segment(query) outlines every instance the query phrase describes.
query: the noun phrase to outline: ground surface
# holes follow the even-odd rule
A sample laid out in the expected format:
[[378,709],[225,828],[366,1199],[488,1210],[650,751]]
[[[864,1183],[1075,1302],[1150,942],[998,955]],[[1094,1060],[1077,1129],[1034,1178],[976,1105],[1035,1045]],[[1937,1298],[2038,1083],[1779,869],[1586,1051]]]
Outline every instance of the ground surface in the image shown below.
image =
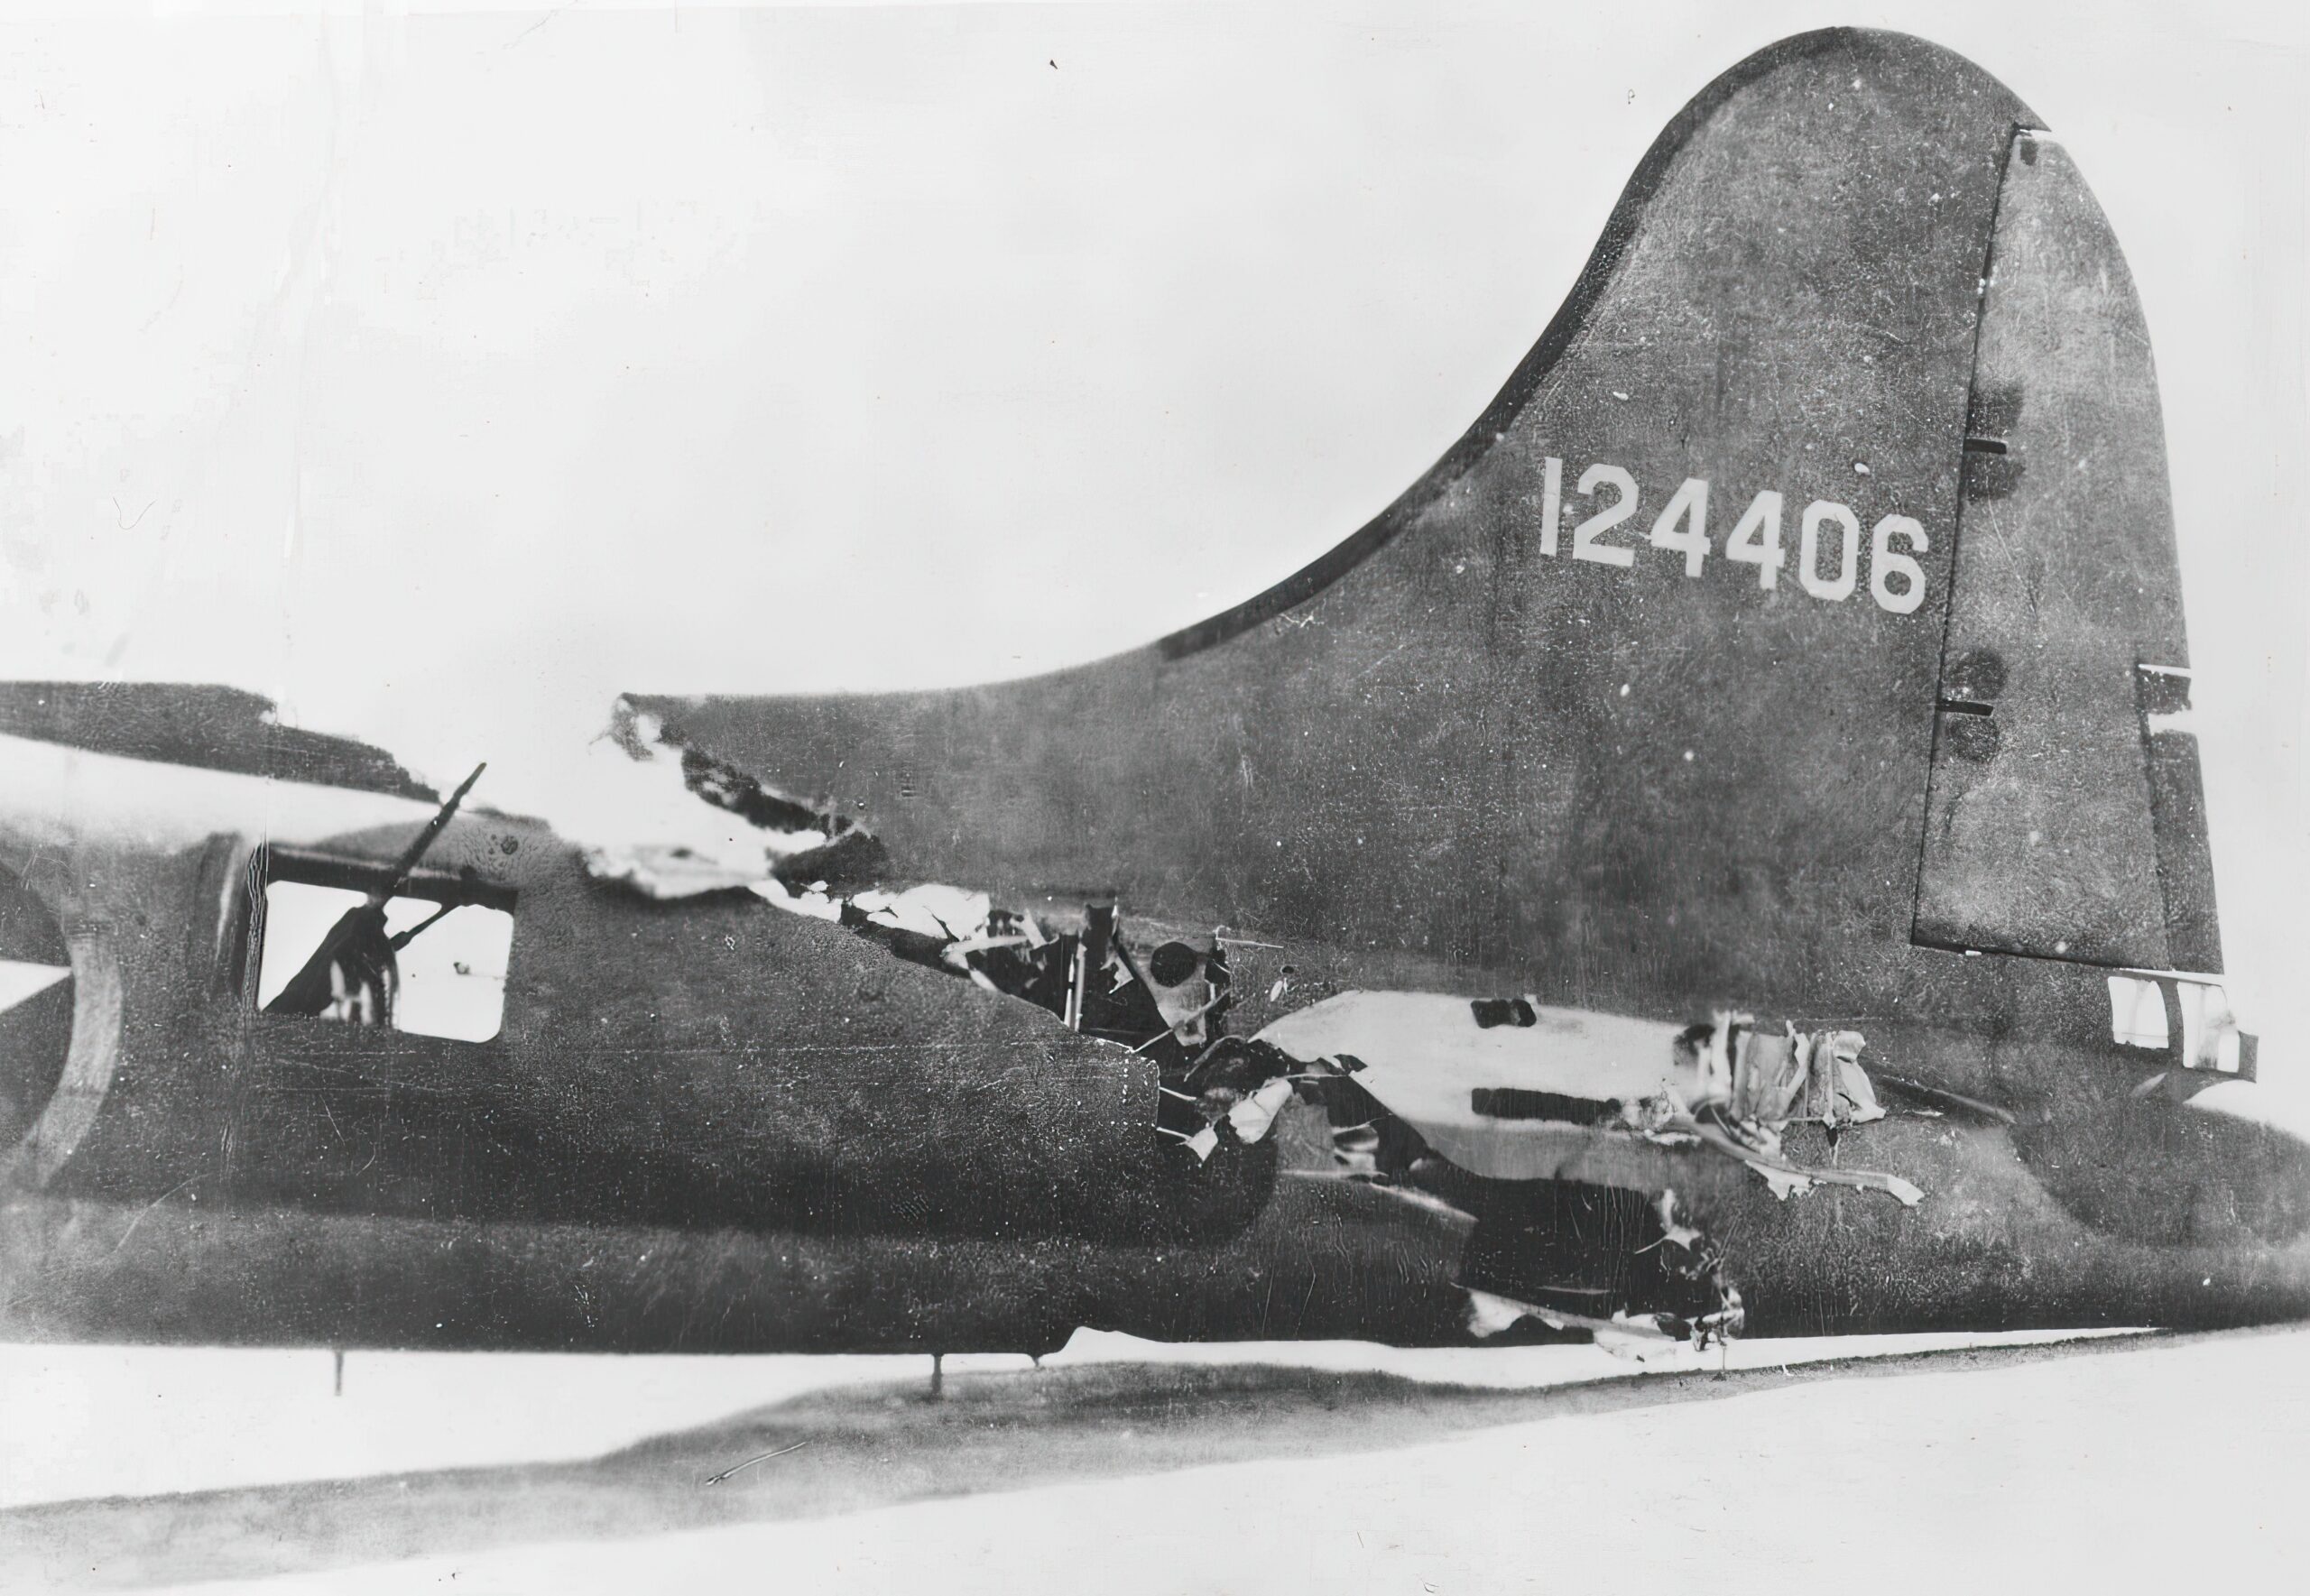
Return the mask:
[[354,1353],[337,1397],[327,1354],[0,1348],[0,1590],[217,1584],[272,1591],[682,1590],[1445,1591],[1648,1588],[1699,1579],[1720,1590],[1945,1590],[1968,1580],[2002,1588],[2295,1583],[2303,1481],[2310,1479],[2310,1331],[2239,1334],[1949,1347],[1950,1337],[1857,1361],[1854,1343],[1747,1343],[1730,1361],[1637,1371],[1584,1347],[1402,1354],[1360,1347],[1172,1349],[1087,1336],[1038,1372],[1018,1359],[955,1360],[934,1402],[923,1360],[463,1358]]

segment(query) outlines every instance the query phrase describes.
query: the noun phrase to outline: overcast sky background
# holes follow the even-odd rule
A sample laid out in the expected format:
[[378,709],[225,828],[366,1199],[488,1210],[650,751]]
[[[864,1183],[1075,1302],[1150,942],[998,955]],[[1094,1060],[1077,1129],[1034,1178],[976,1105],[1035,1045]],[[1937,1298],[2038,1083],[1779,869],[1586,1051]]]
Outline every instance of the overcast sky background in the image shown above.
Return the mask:
[[231,680],[273,695],[304,724],[370,735],[439,779],[491,758],[491,800],[550,812],[617,690],[816,691],[950,683],[1051,668],[1141,642],[1259,590],[1347,534],[1411,482],[1475,417],[1563,299],[1635,161],[1674,111],[1719,71],[1779,36],[1834,21],[1904,28],[1965,53],[2011,85],[2067,145],[2113,219],[2146,303],[2163,390],[2225,933],[2250,1024],[2280,1031],[2304,945],[2305,511],[2305,27],[2291,6],[1630,4],[1603,6],[1012,6],[236,16],[50,20],[9,8],[0,85],[0,676]]

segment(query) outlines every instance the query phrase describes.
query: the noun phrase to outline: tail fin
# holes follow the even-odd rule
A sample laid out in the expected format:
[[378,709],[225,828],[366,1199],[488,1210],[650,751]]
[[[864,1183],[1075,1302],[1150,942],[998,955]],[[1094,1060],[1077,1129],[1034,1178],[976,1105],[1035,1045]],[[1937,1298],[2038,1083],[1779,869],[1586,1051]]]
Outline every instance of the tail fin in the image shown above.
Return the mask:
[[2019,102],[1958,57],[1902,36],[1836,30],[1784,41],[1724,75],[1678,116],[1645,158],[1569,300],[1485,415],[1409,494],[1326,557],[1249,604],[1143,650],[1030,680],[946,692],[849,697],[639,700],[679,738],[862,819],[906,874],[1020,892],[1115,890],[1141,912],[1247,926],[1484,969],[1571,1001],[1678,1009],[1709,992],[1840,1014],[1895,1005],[1922,942],[2163,968],[2211,935],[2194,769],[2172,745],[2170,673],[2185,663],[2155,397],[2130,286],[2088,195]]

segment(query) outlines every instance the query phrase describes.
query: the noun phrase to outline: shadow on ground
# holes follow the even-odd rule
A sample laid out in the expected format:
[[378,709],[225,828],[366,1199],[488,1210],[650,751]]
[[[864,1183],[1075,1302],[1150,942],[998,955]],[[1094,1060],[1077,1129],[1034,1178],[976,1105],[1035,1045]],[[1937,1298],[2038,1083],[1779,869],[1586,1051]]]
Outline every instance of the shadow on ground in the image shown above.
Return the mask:
[[826,1516],[924,1499],[1270,1458],[1387,1450],[1510,1424],[1706,1400],[1812,1381],[1863,1379],[1933,1370],[2114,1354],[2185,1338],[2145,1337],[1863,1359],[1760,1370],[1639,1375],[1524,1391],[1429,1384],[1385,1374],[1263,1365],[1109,1364],[950,1377],[939,1399],[921,1381],[831,1388],[661,1436],[587,1462],[505,1465],[180,1494],[44,1504],[0,1512],[0,1590],[45,1586],[103,1588],[265,1576],[543,1542],[620,1539],[711,1527]]

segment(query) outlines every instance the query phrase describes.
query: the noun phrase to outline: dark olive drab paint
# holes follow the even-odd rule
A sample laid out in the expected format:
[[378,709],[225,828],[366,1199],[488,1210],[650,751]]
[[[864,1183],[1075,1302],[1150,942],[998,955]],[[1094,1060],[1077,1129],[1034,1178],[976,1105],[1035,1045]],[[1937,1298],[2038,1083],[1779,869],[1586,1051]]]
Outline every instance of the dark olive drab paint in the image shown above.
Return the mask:
[[[1646,156],[1571,298],[1483,418],[1409,494],[1307,572],[1215,621],[1133,653],[1025,683],[873,697],[641,701],[679,739],[870,826],[891,872],[1035,901],[1115,894],[1142,951],[1233,927],[1237,1031],[1351,986],[1516,994],[1685,1020],[1720,1004],[1866,1029],[1871,1064],[1993,1112],[1894,1118],[1847,1132],[1836,1158],[1913,1178],[1925,1204],[1831,1189],[1781,1202],[1737,1162],[1599,1130],[1564,1180],[1658,1194],[1722,1243],[1756,1332],[2247,1321],[2310,1312],[2310,1172],[2300,1143],[2130,1093],[2157,1061],[2112,1044],[2102,971],[2060,960],[1964,955],[1912,941],[1936,722],[1965,724],[1988,771],[2032,662],[2011,638],[1943,642],[1965,517],[2037,491],[2028,381],[1976,381],[1982,282],[2021,105],[1966,62],[1914,40],[1839,30],[1777,44],[1710,86]],[[93,844],[45,855],[25,881],[120,977],[119,1053],[63,1158],[0,1201],[0,1332],[80,1338],[615,1350],[1048,1349],[1078,1324],[1176,1338],[1359,1336],[1412,1344],[1460,1339],[1465,1219],[1318,1174],[1328,1148],[1233,1149],[1199,1169],[1154,1130],[1154,1066],[1040,1011],[742,895],[661,906],[587,878],[573,849],[535,823],[473,813],[451,825],[428,865],[477,872],[513,896],[516,921],[504,1027],[490,1043],[457,1043],[256,1014],[245,991],[245,837],[156,854]],[[1863,530],[1855,593],[1829,603],[1797,581],[1798,517],[1812,498],[1851,504]],[[1580,473],[1597,462],[1628,469],[1643,502],[1612,541],[1639,545],[1628,570],[1572,559]],[[1901,615],[1871,598],[1867,530],[1892,513],[1923,527],[1926,603]],[[1709,481],[1712,553],[1698,577],[1642,535],[1687,476]],[[1734,519],[1764,489],[1787,494],[1779,586],[1723,555]],[[2176,835],[2197,801],[2194,768],[2151,738]],[[350,859],[392,860],[416,821],[320,844]],[[1562,459],[1566,516],[1551,557],[1538,523],[1548,457]],[[2135,861],[2172,899],[2189,889],[2157,851]]]
[[2185,720],[2191,707],[2189,678],[2145,668],[2137,670],[2138,704],[2148,755],[2148,798],[2170,962],[2176,969],[2213,973],[2223,967],[2206,811],[2196,734]]
[[0,733],[133,757],[438,801],[436,795],[380,748],[282,724],[271,701],[244,689],[217,685],[93,682],[12,682],[0,685]]
[[2187,668],[2160,410],[2147,332],[2118,242],[2066,152],[2042,133],[2018,133],[1997,214],[1982,320],[1941,690],[1944,709],[1932,772],[1915,932],[1926,943],[2127,966],[2219,972],[2209,864],[2191,735],[2149,731],[2136,667]]
[[[1168,919],[1414,954],[1554,1000],[1683,1017],[1715,1000],[1788,1011],[1891,1016],[1922,1001],[1947,1027],[1981,1035],[2018,1017],[1936,984],[1949,956],[1908,943],[1980,296],[2003,162],[2023,106],[1975,69],[1917,42],[1843,32],[1797,39],[1738,69],[1674,124],[1645,162],[1566,310],[1483,421],[1406,500],[1287,590],[1298,600],[1285,614],[1267,600],[1179,639],[1051,677],[960,691],[790,699],[644,700],[680,736],[869,824],[902,874],[1031,893],[1060,881],[1113,881],[1128,907]],[[1798,517],[1814,498],[1851,504],[1863,529],[1857,591],[1840,603],[1811,597],[1797,579]],[[1610,541],[1640,544],[1629,570],[1573,558],[1580,474],[1598,461],[1630,471],[1641,502]],[[1880,609],[1868,588],[1869,529],[1897,512],[1927,529],[1927,604],[1906,616]],[[1761,490],[1784,493],[1786,566],[1773,591],[1722,553],[1735,520]],[[1709,481],[1712,552],[1699,577],[1643,537],[1686,477]],[[1561,459],[1564,514],[1554,557],[1540,553],[1544,459]]]
[[[134,1001],[107,1105],[54,1185],[59,1194],[134,1200],[177,1191],[346,1213],[416,1217],[966,1235],[1208,1236],[1246,1224],[1272,1179],[1271,1156],[1182,1171],[1153,1129],[1154,1068],[1145,1060],[1063,1029],[1040,1010],[900,960],[835,926],[772,912],[747,895],[664,907],[587,881],[573,852],[537,824],[482,816],[454,823],[436,852],[513,892],[515,924],[504,1024],[494,1040],[475,1043],[259,1013],[226,974],[248,932],[239,914],[193,950],[138,939],[121,949]],[[169,859],[106,861],[90,872],[129,903],[171,903],[215,923],[215,899],[193,888],[215,871],[207,847]],[[343,856],[389,860],[404,839],[398,829],[337,842]]]

